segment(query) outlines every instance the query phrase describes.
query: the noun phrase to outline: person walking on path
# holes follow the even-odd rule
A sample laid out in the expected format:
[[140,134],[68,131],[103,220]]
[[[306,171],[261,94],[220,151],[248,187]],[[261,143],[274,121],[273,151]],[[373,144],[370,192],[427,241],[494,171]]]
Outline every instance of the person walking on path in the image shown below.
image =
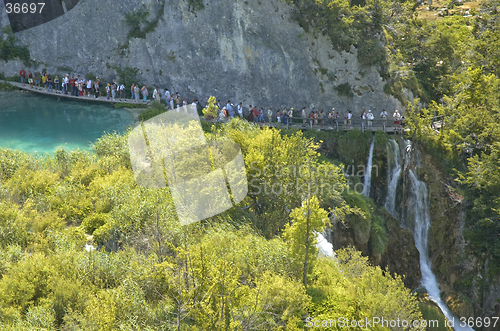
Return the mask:
[[397,111],[399,110],[395,110],[395,111],[393,115],[394,123],[397,129],[399,128],[401,116],[399,112]]
[[109,83],[107,83],[106,89],[105,87],[106,93],[107,95],[106,100],[110,100],[110,92],[111,88]]
[[387,125],[387,119],[388,115],[386,110],[384,108],[380,114],[381,120],[382,118],[384,130],[386,129]]
[[[120,96],[120,84],[119,83],[115,84],[117,85],[116,88],[116,92],[119,98]],[[120,100],[121,102],[121,99]]]
[[133,82],[130,89],[131,91],[131,100],[135,100],[135,85]]
[[25,81],[26,71],[25,72],[24,68],[22,68],[19,73],[21,78],[21,83],[23,87],[25,85]]
[[334,110],[334,108],[331,108],[333,109],[329,112],[328,117],[328,122],[330,126],[331,129],[333,126],[333,120],[335,115]]
[[253,115],[253,110],[251,105],[249,105],[249,112],[247,118],[248,122],[252,122],[254,120]]
[[70,80],[71,92],[71,96],[77,96],[75,85],[75,81],[76,81],[74,77],[74,76],[73,74]]
[[239,117],[242,118],[243,118],[243,109],[242,102],[240,102],[240,103],[237,107],[237,112]]
[[256,122],[258,121],[258,115],[259,117],[258,113],[257,108],[258,107],[254,106],[253,111],[253,121]]
[[90,98],[90,95],[92,87],[92,81],[90,78],[87,82],[87,97]]
[[38,88],[39,90],[40,88],[41,75],[39,71],[37,71],[34,76],[35,84]]
[[374,116],[371,110],[368,110],[367,118],[368,122],[368,128],[370,129],[372,128],[372,124],[374,117]]
[[325,117],[324,111],[322,110],[321,109],[319,116],[321,126],[322,125],[326,124],[325,123],[324,119]]
[[176,96],[175,101],[177,108],[178,109],[179,109],[182,102],[181,99],[180,95],[177,91],[176,93]]
[[137,84],[134,86],[135,102],[138,103],[140,99],[140,89],[138,85]]
[[54,80],[55,88],[55,93],[58,93],[59,91],[60,83],[58,75],[56,75]]
[[126,88],[124,84],[122,83],[120,86],[120,100],[121,102],[123,98],[123,101],[126,101],[125,94],[125,90]]
[[42,75],[42,84],[44,89],[46,90],[47,88],[47,74],[44,72]]
[[267,113],[268,117],[269,125],[273,124],[272,123],[272,119],[273,113],[272,108],[271,106],[268,110],[268,115]]
[[53,85],[52,76],[49,74],[47,74],[47,92],[48,92],[52,93],[53,91]]
[[167,89],[166,87],[164,95],[165,101],[167,104],[168,105],[169,103],[171,94],[169,90],[168,91],[168,87]]
[[281,113],[280,109],[278,109],[277,114],[277,122],[279,126],[281,123]]
[[76,82],[76,86],[77,94],[79,97],[84,96],[83,91],[83,83],[81,79],[78,79]]
[[169,106],[170,110],[174,110],[174,98],[172,94],[169,99]]
[[293,109],[294,111],[293,107],[291,108],[290,109],[288,113],[289,120],[289,124],[292,125],[293,121]]
[[147,101],[148,92],[147,85],[144,85],[141,90],[141,91],[143,98],[143,102],[146,103]]
[[153,91],[152,98],[156,103],[156,101],[158,93],[158,91],[156,87],[155,87]]
[[30,88],[33,88],[33,74],[30,72],[29,71],[28,78],[28,83],[29,81]]
[[95,96],[96,100],[100,95],[100,91],[102,86],[102,83],[99,78],[96,78],[97,80],[94,87],[95,91]]
[[160,103],[161,99],[159,89],[157,88],[155,88],[153,94],[153,98],[155,102]]
[[112,100],[115,101],[116,97],[117,85],[115,80],[113,80],[113,85],[112,83],[111,88]]
[[63,92],[66,96],[68,93],[69,77],[69,75],[66,75],[63,80]]
[[82,78],[81,81],[82,92],[82,96],[86,96],[87,94],[87,82],[85,78]]

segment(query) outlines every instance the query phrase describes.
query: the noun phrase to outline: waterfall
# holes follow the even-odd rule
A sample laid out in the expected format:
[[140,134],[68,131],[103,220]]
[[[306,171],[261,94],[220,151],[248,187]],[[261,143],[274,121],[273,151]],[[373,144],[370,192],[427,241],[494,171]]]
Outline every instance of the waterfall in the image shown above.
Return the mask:
[[333,258],[335,257],[335,253],[333,251],[333,246],[321,233],[317,232],[316,233],[316,242],[317,240],[316,247],[317,247],[319,251],[319,255],[321,255],[327,257]]
[[410,188],[409,214],[413,216],[414,226],[413,232],[415,244],[420,256],[420,266],[422,277],[421,283],[425,288],[431,300],[435,302],[449,321],[454,321],[454,330],[473,330],[471,327],[460,327],[460,321],[450,310],[440,297],[440,292],[437,280],[431,269],[431,265],[428,254],[428,232],[430,225],[430,221],[429,204],[427,188],[425,183],[418,180],[413,170],[409,170]]
[[367,197],[369,197],[371,182],[372,162],[374,146],[374,143],[375,137],[373,137],[370,147],[368,158],[367,165],[365,170],[363,195]]
[[[388,212],[395,218],[395,206],[396,192],[397,186],[401,173],[402,168],[400,160],[400,152],[398,143],[392,138],[387,145],[388,168],[389,170],[387,194],[385,205]],[[390,152],[392,147],[392,153]],[[392,165],[392,171],[390,170]]]

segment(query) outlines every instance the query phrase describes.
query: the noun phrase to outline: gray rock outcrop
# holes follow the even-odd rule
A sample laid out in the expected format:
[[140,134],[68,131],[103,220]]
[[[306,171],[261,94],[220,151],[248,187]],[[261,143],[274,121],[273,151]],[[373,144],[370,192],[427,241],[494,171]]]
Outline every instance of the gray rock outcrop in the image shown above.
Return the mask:
[[[42,25],[15,34],[20,44],[29,46],[32,59],[38,63],[38,69],[47,68],[49,72],[65,73],[69,69],[76,74],[94,73],[108,80],[115,78],[116,72],[113,67],[138,69],[137,81],[180,92],[182,98],[197,98],[203,103],[211,94],[224,102],[229,99],[234,102],[274,108],[293,107],[297,110],[305,106],[308,111],[335,108],[341,111],[350,110],[359,113],[362,106],[379,111],[401,109],[400,101],[383,92],[384,82],[375,67],[362,67],[357,60],[356,48],[352,47],[350,52],[336,52],[327,37],[307,34],[291,17],[292,7],[281,0],[219,0],[203,1],[203,8],[193,9],[191,5],[198,0],[119,0],[81,0],[74,8],[62,16]],[[125,19],[126,13],[143,9],[148,13],[144,20],[158,24],[142,38],[126,38],[130,28]],[[7,63],[0,62],[0,71],[8,76],[19,72],[20,63],[15,60]],[[340,96],[335,87],[346,83],[350,85],[353,96]],[[4,11],[0,19],[1,27],[10,23]]]

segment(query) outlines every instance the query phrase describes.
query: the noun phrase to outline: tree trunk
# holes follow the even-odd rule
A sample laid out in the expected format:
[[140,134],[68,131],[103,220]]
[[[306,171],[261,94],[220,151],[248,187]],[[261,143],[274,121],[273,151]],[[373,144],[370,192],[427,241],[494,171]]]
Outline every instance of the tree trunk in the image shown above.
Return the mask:
[[306,288],[307,284],[307,277],[308,257],[309,248],[310,226],[310,181],[308,184],[308,192],[307,207],[307,211],[306,232],[305,253],[303,276],[303,283]]

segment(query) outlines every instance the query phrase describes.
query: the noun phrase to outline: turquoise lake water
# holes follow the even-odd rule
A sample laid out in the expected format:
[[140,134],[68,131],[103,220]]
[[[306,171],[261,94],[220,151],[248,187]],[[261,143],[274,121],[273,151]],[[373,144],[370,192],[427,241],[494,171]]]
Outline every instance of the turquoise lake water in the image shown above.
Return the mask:
[[55,97],[46,96],[23,92],[11,91],[0,91],[0,147],[18,149],[26,152],[39,154],[48,153],[52,154],[58,146],[64,146],[68,150],[77,148],[90,150],[89,144],[102,136],[104,132],[125,132],[135,119],[132,113],[123,109],[116,109],[111,106],[92,102],[59,99]]

